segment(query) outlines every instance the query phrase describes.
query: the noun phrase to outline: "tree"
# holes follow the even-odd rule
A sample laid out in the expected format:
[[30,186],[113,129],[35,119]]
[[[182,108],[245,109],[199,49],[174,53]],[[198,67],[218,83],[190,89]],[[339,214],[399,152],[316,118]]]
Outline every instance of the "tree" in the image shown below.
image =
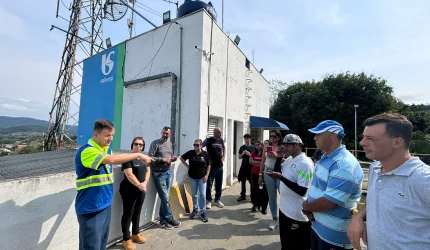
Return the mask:
[[403,104],[395,98],[393,94],[393,88],[387,84],[385,79],[364,73],[354,74],[348,72],[336,75],[326,75],[323,80],[316,82],[315,81],[297,82],[290,85],[284,90],[280,91],[276,100],[270,110],[270,117],[286,124],[291,130],[291,132],[300,135],[304,142],[309,147],[314,146],[313,135],[308,130],[324,120],[336,120],[344,126],[346,134],[344,141],[348,148],[354,149],[354,105],[359,105],[357,112],[357,132],[359,136],[363,130],[362,122],[367,118],[380,113],[392,111],[396,111]]
[[32,153],[41,152],[34,146],[25,146],[27,147],[23,147],[19,152],[19,154],[28,154]]

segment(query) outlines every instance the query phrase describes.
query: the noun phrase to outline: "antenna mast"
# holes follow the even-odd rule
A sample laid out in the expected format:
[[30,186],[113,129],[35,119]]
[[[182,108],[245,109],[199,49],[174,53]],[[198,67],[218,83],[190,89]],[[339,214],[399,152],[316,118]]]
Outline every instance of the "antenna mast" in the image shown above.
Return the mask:
[[[59,15],[60,3],[66,8],[62,0],[58,0],[56,17],[65,20],[69,23],[68,29],[64,30],[55,26],[51,26],[51,30],[55,28],[66,33],[66,39],[63,51],[60,68],[56,84],[54,97],[51,110],[49,111],[50,117],[47,136],[44,145],[46,151],[62,149],[65,139],[69,140],[72,144],[76,143],[67,134],[72,127],[78,125],[79,106],[83,66],[82,59],[93,55],[103,50],[104,46],[102,28],[102,15],[103,11],[102,0],[73,0],[68,11],[70,11],[70,18],[65,18]],[[75,79],[75,72],[79,76]],[[79,60],[77,57],[83,57]]]

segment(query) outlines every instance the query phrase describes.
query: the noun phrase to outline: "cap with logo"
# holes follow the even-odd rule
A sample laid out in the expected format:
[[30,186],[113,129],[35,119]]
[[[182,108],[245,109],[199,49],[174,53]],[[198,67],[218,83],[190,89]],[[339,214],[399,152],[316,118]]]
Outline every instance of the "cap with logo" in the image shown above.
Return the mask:
[[315,127],[308,130],[308,131],[313,133],[315,134],[319,134],[327,131],[330,132],[337,134],[339,137],[343,138],[345,135],[344,129],[342,125],[339,123],[335,121],[331,120],[326,120],[322,122],[321,122]]
[[282,142],[280,143],[283,144],[293,144],[297,143],[299,144],[303,144],[302,140],[298,135],[292,134],[287,134],[284,138]]

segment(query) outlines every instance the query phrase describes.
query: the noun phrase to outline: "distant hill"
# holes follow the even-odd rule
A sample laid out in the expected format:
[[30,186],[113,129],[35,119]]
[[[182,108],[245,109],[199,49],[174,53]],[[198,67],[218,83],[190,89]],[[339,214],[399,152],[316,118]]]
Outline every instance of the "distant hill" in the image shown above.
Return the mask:
[[[14,117],[0,116],[0,135],[23,132],[28,132],[47,133],[48,126],[49,122],[47,121],[24,117]],[[70,134],[77,134],[77,126],[73,126],[69,131]],[[65,126],[68,128],[71,126]]]
[[8,128],[18,126],[23,126],[32,125],[48,127],[48,121],[40,120],[32,118],[24,117],[14,117],[0,116],[0,128]]
[[31,125],[20,125],[18,126],[11,127],[5,128],[0,128],[0,135],[10,134],[13,133],[26,132],[35,133],[33,132],[40,133],[46,133],[47,131],[47,126]]

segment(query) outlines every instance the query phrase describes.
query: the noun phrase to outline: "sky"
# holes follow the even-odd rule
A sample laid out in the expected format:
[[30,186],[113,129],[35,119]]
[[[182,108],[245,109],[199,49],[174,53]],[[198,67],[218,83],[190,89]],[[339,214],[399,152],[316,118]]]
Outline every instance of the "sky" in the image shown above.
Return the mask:
[[[430,103],[430,79],[428,75],[430,67],[430,0],[377,0],[350,1],[332,0],[283,0],[250,1],[246,0],[225,0],[224,28],[233,38],[238,34],[241,38],[240,47],[258,68],[264,68],[263,74],[267,80],[275,79],[290,82],[322,79],[325,74],[347,72],[363,72],[384,78],[394,89],[396,97],[409,104]],[[0,1],[0,67],[1,71],[0,116],[27,117],[49,120],[65,39],[65,33],[55,29],[50,31],[51,24],[67,30],[68,23],[56,16],[57,0],[47,0],[42,5],[40,1]],[[176,12],[176,6],[161,0],[138,0],[137,10],[158,26],[162,24],[160,13],[171,10],[173,17]],[[104,38],[110,37],[113,45],[129,38],[127,19],[131,14],[130,9],[120,21],[112,22],[105,19],[103,25]],[[133,35],[148,31],[153,27],[141,18],[136,18]],[[218,24],[222,26],[222,0],[213,0],[212,2],[218,14]],[[60,16],[69,16],[68,10],[60,3]],[[63,0],[64,5],[69,6],[71,0]],[[82,52],[78,57],[84,59]],[[80,97],[73,97],[78,101]]]

